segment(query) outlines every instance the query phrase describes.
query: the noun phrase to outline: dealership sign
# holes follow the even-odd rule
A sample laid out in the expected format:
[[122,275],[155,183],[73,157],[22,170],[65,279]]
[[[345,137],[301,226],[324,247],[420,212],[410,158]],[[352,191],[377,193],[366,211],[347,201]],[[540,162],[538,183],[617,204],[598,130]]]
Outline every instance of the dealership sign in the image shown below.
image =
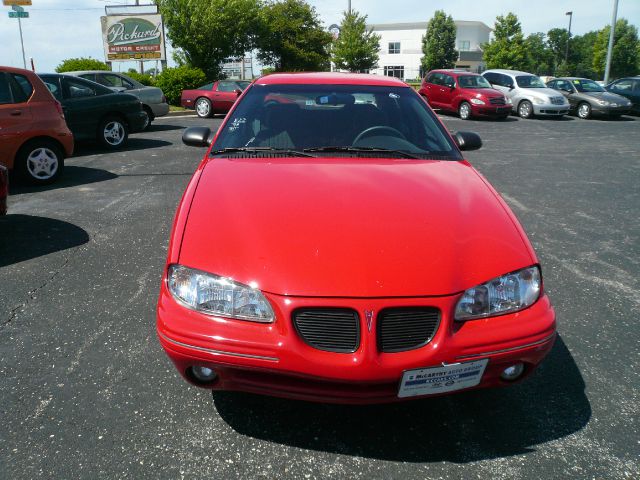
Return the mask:
[[166,60],[164,38],[164,32],[161,15],[155,14],[129,15],[106,16],[101,17],[103,39],[106,61],[149,60]]

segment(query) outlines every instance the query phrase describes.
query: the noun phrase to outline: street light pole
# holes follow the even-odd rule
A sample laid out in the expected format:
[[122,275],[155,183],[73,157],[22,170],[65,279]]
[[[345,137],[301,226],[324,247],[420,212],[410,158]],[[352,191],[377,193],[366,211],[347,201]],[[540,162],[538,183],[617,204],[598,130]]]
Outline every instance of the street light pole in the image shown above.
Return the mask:
[[22,50],[23,66],[25,70],[26,68],[26,60],[24,48],[23,35],[21,25],[21,19],[18,15],[18,20],[20,36],[21,46]]
[[568,36],[567,40],[565,54],[565,64],[569,63],[568,62],[569,42],[570,42],[571,30],[572,16],[573,12],[570,11],[565,14],[569,16]]
[[351,14],[351,0],[348,0],[348,13]]
[[617,18],[618,0],[614,0],[614,4],[611,24],[609,41],[607,55],[606,60],[605,75],[604,80],[605,86],[609,81],[610,69],[612,58],[612,53],[614,41],[615,27]]

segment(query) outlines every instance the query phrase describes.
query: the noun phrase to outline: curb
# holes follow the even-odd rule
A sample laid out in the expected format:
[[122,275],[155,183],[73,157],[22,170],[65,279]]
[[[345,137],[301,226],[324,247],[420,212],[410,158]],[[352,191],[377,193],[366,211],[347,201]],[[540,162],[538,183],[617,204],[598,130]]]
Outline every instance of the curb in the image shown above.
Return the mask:
[[169,112],[165,115],[163,117],[184,116],[195,116],[196,114],[194,110],[183,110],[181,111],[171,111]]

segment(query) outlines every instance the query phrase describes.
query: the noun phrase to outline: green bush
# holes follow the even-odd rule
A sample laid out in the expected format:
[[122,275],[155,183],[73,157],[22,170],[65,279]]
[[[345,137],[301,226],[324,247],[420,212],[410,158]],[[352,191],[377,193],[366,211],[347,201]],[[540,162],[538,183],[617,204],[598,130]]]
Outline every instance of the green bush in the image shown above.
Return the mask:
[[172,105],[180,105],[180,101],[182,90],[195,88],[204,85],[207,81],[206,76],[201,69],[187,66],[181,66],[174,68],[168,68],[162,71],[156,78],[155,86],[162,89],[168,101]]
[[155,86],[155,80],[151,75],[147,74],[140,74],[134,70],[129,70],[124,74],[146,86]]
[[55,68],[56,72],[61,73],[73,71],[94,70],[110,70],[108,65],[105,63],[96,59],[90,58],[82,57],[80,58],[72,58],[64,60]]

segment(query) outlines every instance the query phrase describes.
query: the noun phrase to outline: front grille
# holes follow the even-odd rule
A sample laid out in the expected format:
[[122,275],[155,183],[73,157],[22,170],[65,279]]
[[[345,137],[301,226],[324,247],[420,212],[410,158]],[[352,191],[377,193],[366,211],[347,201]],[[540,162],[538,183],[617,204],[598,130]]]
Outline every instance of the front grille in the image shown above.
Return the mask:
[[440,319],[440,313],[437,308],[429,307],[402,307],[384,309],[378,315],[377,329],[378,337],[378,347],[380,351],[389,353],[410,350],[424,346],[431,341],[438,327]]
[[338,308],[310,308],[308,309],[298,309],[292,313],[293,323],[298,333],[305,342],[315,348],[322,350],[341,353],[351,353],[356,351],[359,345],[360,331],[360,325],[358,313],[352,309]]
[[564,103],[564,98],[562,97],[551,97],[551,103],[555,105],[563,105]]
[[505,105],[506,103],[504,98],[490,98],[490,103],[496,105]]

